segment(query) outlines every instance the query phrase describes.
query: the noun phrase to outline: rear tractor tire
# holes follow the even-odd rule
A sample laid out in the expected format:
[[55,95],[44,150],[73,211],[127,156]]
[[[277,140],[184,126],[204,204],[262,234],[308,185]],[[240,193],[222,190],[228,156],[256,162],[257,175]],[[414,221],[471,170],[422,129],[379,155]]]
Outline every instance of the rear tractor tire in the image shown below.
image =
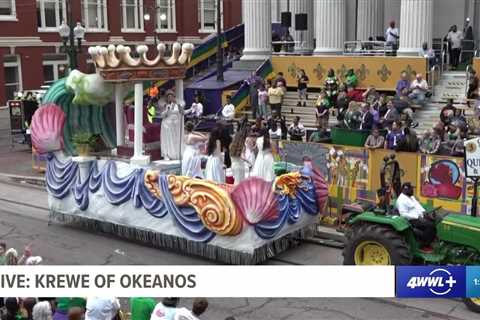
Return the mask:
[[480,313],[480,297],[476,298],[467,298],[463,300],[465,304],[469,310],[476,313]]
[[363,224],[354,225],[347,234],[346,244],[343,251],[344,265],[407,265],[411,263],[412,258],[407,244],[403,236],[387,226],[383,225],[363,223]]

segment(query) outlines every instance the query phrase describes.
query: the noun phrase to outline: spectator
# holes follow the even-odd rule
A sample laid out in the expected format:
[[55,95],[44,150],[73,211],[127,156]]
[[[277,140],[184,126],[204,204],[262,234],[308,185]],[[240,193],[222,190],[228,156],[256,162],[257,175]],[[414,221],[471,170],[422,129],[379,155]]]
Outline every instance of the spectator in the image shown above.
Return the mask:
[[330,105],[332,105],[336,104],[336,102],[338,94],[338,80],[333,69],[330,69],[328,72],[327,77],[325,81],[325,90],[327,97],[330,101]]
[[255,71],[253,71],[250,77],[245,81],[249,88],[250,104],[252,112],[253,118],[256,118],[258,109],[258,88],[259,90],[261,84],[263,84],[263,79],[258,76],[257,76]]
[[287,86],[287,83],[284,77],[284,76],[283,72],[278,72],[272,84],[276,84],[277,87],[280,86],[284,88],[288,87]]
[[[268,92],[268,96],[272,112],[273,113],[278,116],[281,116],[281,112],[282,100],[284,93],[284,91],[282,87],[282,82],[280,81],[274,81],[271,88],[269,88]],[[278,83],[281,86],[277,86]]]
[[282,116],[280,119],[281,137],[282,140],[286,140],[287,138],[288,128],[286,123],[286,119],[285,116]]
[[364,145],[365,148],[370,149],[379,149],[384,147],[385,138],[381,135],[380,134],[378,128],[374,127],[376,128],[373,128],[372,133],[368,136],[366,141]]
[[403,96],[402,95],[405,89],[407,89],[407,92],[410,88],[410,83],[407,72],[403,71],[401,74],[401,79],[397,82],[396,89],[396,93],[397,97]]
[[226,97],[226,103],[223,107],[221,112],[222,116],[225,120],[233,120],[235,115],[235,107],[232,103],[230,94],[229,96],[228,94]]
[[399,114],[402,114],[406,116],[406,120],[405,120],[408,125],[412,124],[413,120],[413,111],[410,105],[410,103],[408,99],[408,95],[403,94],[398,98],[393,100],[394,105],[397,110]]
[[345,90],[340,90],[337,98],[337,102],[335,106],[337,110],[337,120],[340,121],[340,122],[344,120],[344,115],[347,109],[350,102],[350,100]]
[[[24,311],[26,312],[27,318],[29,320],[33,319],[32,318],[32,314],[34,306],[38,303],[36,302],[38,302],[36,298],[24,298],[22,302],[22,306]],[[52,315],[51,308],[50,309],[50,316],[49,320],[51,320]],[[48,301],[49,306],[50,308],[50,304]]]
[[409,96],[409,97],[413,102],[415,104],[423,106],[426,98],[426,94],[428,91],[428,85],[427,81],[423,79],[422,74],[418,73],[416,76],[416,79],[412,82],[410,88],[411,92]]
[[380,95],[379,94],[373,86],[369,86],[365,92],[362,95],[363,100],[371,105],[375,103],[378,99]]
[[363,99],[363,93],[359,90],[358,90],[351,86],[347,86],[347,96],[349,100],[350,101],[361,102],[365,101]]
[[385,149],[396,150],[397,147],[400,142],[404,137],[403,133],[401,129],[401,123],[398,121],[394,121],[396,122],[393,122],[391,131],[387,134],[385,141],[384,147]]
[[[78,307],[73,307],[68,310],[68,320],[83,320],[84,316],[84,312],[82,308]],[[132,317],[132,319],[135,319],[133,316]],[[146,319],[150,319],[149,317]]]
[[330,139],[327,133],[325,128],[320,124],[319,123],[317,130],[309,136],[309,142],[320,143],[325,143],[329,141]]
[[195,300],[194,298],[192,309],[192,314],[197,318],[205,312],[209,305],[207,299],[203,298],[196,298]]
[[369,106],[369,110],[373,117],[374,126],[377,126],[379,124],[380,118],[378,109],[376,108],[376,104],[371,105],[367,103]]
[[441,141],[438,136],[435,135],[432,130],[427,130],[423,136],[420,142],[419,148],[421,153],[430,154],[436,154],[439,150],[441,143]]
[[387,102],[387,110],[384,115],[380,119],[380,123],[383,128],[389,128],[392,126],[393,122],[398,121],[400,117],[398,112],[393,103],[391,100]]
[[177,311],[177,306],[179,302],[179,298],[163,298],[161,302],[156,305],[154,310],[151,316],[150,320],[173,320]]
[[303,106],[306,107],[306,105],[308,98],[307,92],[307,88],[309,81],[309,79],[305,72],[305,70],[301,69],[297,75],[298,87],[299,100],[297,104],[299,108],[302,104],[302,100],[303,102]]
[[347,86],[351,86],[355,88],[357,87],[358,83],[358,79],[354,71],[354,69],[349,69],[346,75],[346,79],[345,83]]
[[283,44],[279,43],[282,39],[281,38],[277,32],[273,31],[272,33],[272,37],[273,47],[274,52],[280,52],[282,49],[282,45]]
[[396,29],[395,22],[396,21],[391,21],[389,27],[386,31],[386,41],[387,45],[392,46],[394,52],[395,51],[396,51],[398,47],[399,33],[399,31],[397,27]]
[[50,303],[48,301],[44,301],[42,302],[38,302],[38,303],[34,305],[32,312],[32,318],[28,318],[30,319],[37,320],[52,320],[52,312]]
[[467,17],[464,24],[463,34],[464,36],[464,40],[466,40],[463,44],[463,51],[464,51],[462,55],[463,60],[462,62],[466,63],[470,63],[471,60],[474,54],[475,45],[472,25],[470,23],[470,18]]
[[362,105],[362,113],[360,127],[359,129],[362,130],[370,130],[373,128],[374,122],[374,117],[372,113],[370,111],[370,105],[366,103]]
[[268,117],[268,92],[265,85],[262,84],[259,89],[258,93],[258,97],[259,101],[258,100],[259,108],[259,116],[265,119]]
[[428,47],[428,42],[424,42],[422,45],[422,49],[420,51],[420,56],[421,56],[427,59],[429,64],[429,69],[430,69],[435,65],[436,61],[435,53],[433,49]]
[[447,39],[450,45],[451,49],[450,58],[450,62],[452,69],[457,69],[459,64],[459,60],[462,46],[463,35],[462,31],[458,30],[456,25],[453,25],[451,29],[447,35]]
[[403,129],[403,137],[398,144],[396,151],[413,152],[417,152],[418,150],[418,139],[416,133],[411,129],[407,127]]
[[272,140],[280,140],[282,137],[282,130],[280,126],[277,121],[272,121],[271,127],[270,128],[268,132],[269,132],[269,135]]
[[380,118],[384,116],[386,113],[388,109],[387,104],[388,103],[387,98],[385,94],[381,94],[378,99],[374,102],[374,106],[376,110],[378,110]]
[[450,123],[453,118],[455,114],[456,109],[453,103],[454,103],[454,100],[452,99],[448,99],[447,104],[441,109],[440,116],[440,121],[444,124],[442,125],[446,126]]
[[133,319],[140,320],[150,320],[150,317],[157,303],[154,299],[150,298],[136,297],[138,298],[131,298],[130,301],[131,318]]
[[88,298],[86,306],[85,320],[110,320],[117,316],[120,309],[120,304],[117,298],[112,297],[108,298],[103,298],[96,297],[92,298]]
[[471,69],[469,77],[469,85],[467,94],[467,98],[470,99],[476,99],[480,96],[478,94],[479,84],[479,79],[477,75],[476,76],[476,71],[473,69]]
[[316,102],[316,115],[317,123],[320,125],[325,128],[328,127],[329,115],[330,104],[330,100],[327,97],[324,91],[321,91]]
[[250,131],[250,135],[255,135],[253,136],[259,137],[263,136],[265,134],[266,130],[264,127],[263,122],[261,118],[257,118],[255,122],[255,125],[251,127]]
[[54,313],[53,318],[53,320],[64,320],[68,319],[68,313],[71,308],[73,308],[77,307],[83,309],[81,310],[85,310],[86,306],[86,300],[82,298],[57,298],[57,306]]
[[295,141],[303,141],[303,137],[305,136],[306,132],[304,127],[302,123],[300,123],[300,117],[296,116],[292,124],[288,130],[289,136],[290,134],[290,140]]
[[5,256],[6,250],[6,243],[4,242],[0,242],[0,265],[5,265],[6,263],[6,254]]
[[18,298],[14,298],[10,297],[12,298],[6,298],[4,302],[5,308],[4,312],[1,315],[1,320],[18,320],[22,318],[18,315],[20,307]]

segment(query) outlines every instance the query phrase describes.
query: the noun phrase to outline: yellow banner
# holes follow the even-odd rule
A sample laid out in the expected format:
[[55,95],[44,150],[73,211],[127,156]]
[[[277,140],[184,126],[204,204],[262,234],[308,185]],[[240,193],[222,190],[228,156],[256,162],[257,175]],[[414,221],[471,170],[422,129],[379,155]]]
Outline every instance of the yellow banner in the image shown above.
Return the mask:
[[421,57],[354,56],[276,56],[271,58],[274,72],[283,72],[288,86],[293,87],[297,86],[296,76],[299,69],[304,69],[310,80],[309,86],[316,88],[323,87],[329,69],[333,69],[341,82],[343,82],[349,69],[353,69],[359,80],[358,88],[366,88],[373,85],[378,90],[394,90],[402,72],[405,71],[413,78],[416,73],[421,73],[425,75],[427,72],[427,60]]

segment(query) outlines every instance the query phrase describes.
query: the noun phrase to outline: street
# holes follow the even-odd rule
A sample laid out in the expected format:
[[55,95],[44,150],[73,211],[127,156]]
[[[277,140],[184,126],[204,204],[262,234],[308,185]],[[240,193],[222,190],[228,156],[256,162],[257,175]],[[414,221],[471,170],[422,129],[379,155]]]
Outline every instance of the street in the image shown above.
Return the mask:
[[[55,223],[48,225],[47,192],[41,187],[12,183],[3,178],[0,182],[0,240],[6,242],[8,247],[21,249],[30,243],[34,255],[42,256],[44,265],[211,265],[213,261],[148,247],[119,239],[108,235],[96,234]],[[295,299],[288,298],[280,299],[250,298],[239,299],[221,298],[211,300],[205,319],[223,319],[231,314],[238,319],[264,320],[275,319],[393,319],[475,319],[476,315],[468,311],[461,301],[440,299],[436,300],[360,299],[317,299],[313,298]],[[341,250],[309,243],[305,243],[297,248],[288,251],[265,263],[271,265],[302,264],[338,265],[342,263]],[[191,306],[191,300],[185,299],[181,304],[187,307]]]

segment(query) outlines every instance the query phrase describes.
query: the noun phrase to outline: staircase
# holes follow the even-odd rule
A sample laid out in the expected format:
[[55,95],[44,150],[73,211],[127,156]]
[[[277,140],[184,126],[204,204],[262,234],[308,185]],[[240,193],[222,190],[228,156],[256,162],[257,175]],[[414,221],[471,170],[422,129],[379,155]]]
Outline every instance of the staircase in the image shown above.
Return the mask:
[[[416,130],[418,134],[423,134],[426,130],[430,129],[440,121],[440,112],[447,102],[448,99],[454,99],[454,104],[465,104],[466,95],[465,94],[467,79],[464,71],[449,71],[443,73],[439,81],[434,88],[434,95],[427,102],[424,107],[416,111],[415,118],[419,125]],[[469,111],[465,113],[468,115]]]

